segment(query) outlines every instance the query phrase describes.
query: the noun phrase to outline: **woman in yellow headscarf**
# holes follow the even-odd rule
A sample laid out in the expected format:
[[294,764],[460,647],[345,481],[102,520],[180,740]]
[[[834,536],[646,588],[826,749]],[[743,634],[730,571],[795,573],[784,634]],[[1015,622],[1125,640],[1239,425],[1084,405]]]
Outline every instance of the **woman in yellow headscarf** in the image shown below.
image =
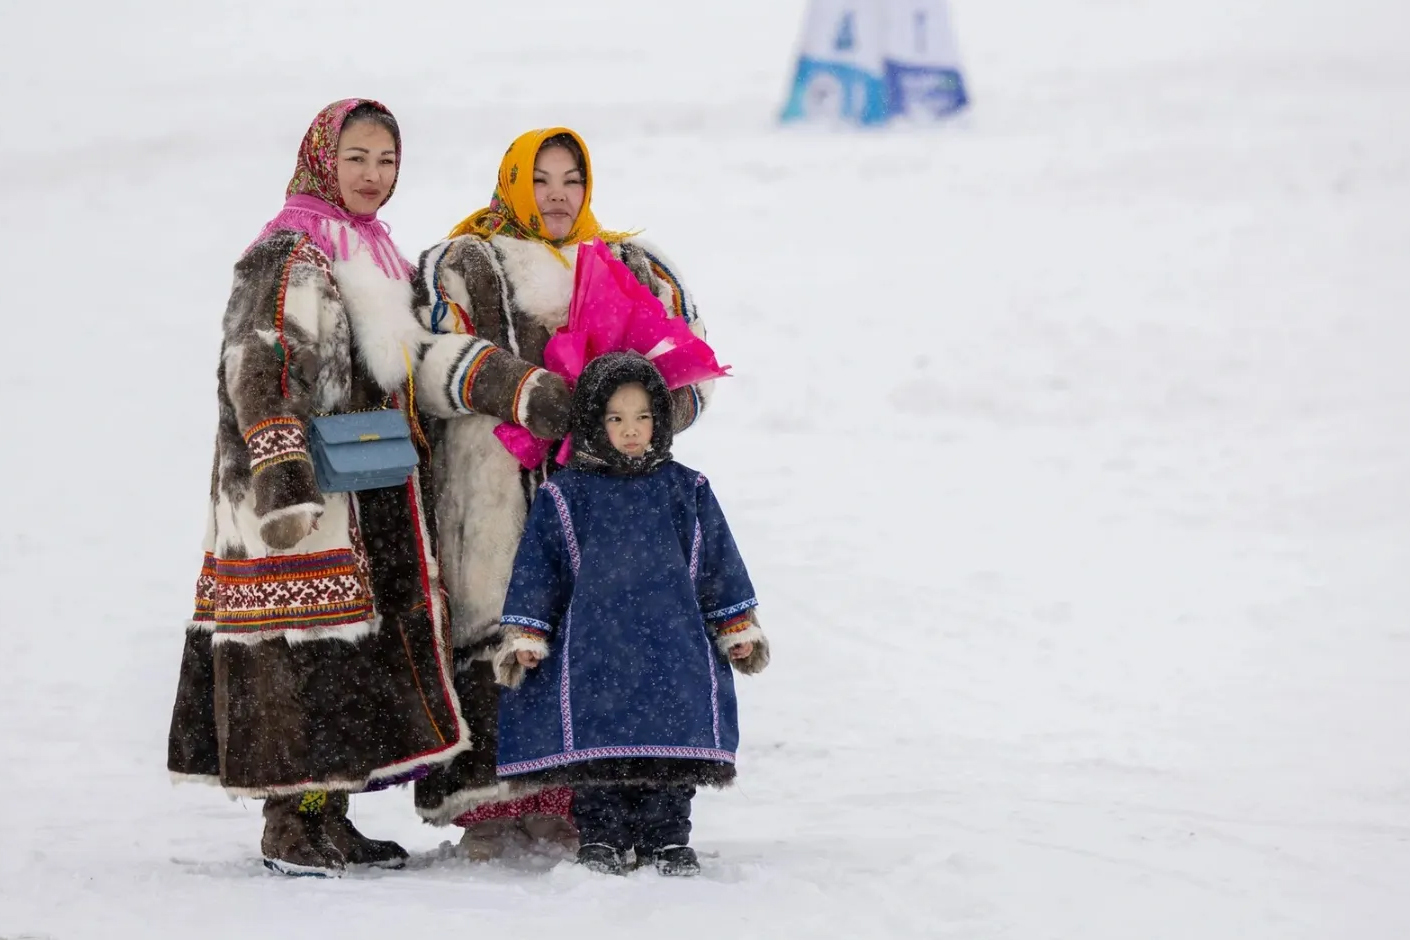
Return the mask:
[[[457,670],[456,684],[473,737],[472,751],[417,784],[417,808],[426,820],[443,825],[460,820],[467,830],[462,844],[472,857],[492,858],[514,841],[538,837],[571,844],[574,835],[566,819],[571,793],[552,793],[507,805],[496,775],[497,694],[489,660],[501,636],[500,617],[515,555],[532,497],[554,464],[526,471],[493,434],[504,420],[527,427],[540,438],[559,439],[567,435],[570,393],[562,378],[542,368],[544,349],[553,332],[566,323],[579,244],[600,238],[673,315],[684,317],[702,338],[705,331],[677,269],[660,251],[632,234],[603,230],[591,210],[593,176],[587,147],[578,135],[565,127],[532,130],[516,139],[503,158],[491,204],[460,221],[446,239],[421,255],[415,292],[418,314],[432,332],[469,334],[476,339],[454,362],[439,363],[453,379],[437,387],[417,389],[434,414],[451,409],[462,415],[433,430],[439,544],[444,584],[449,595]],[[711,393],[709,382],[673,391],[673,422],[678,433],[694,423]]]
[[591,210],[592,179],[591,162],[584,143],[573,131],[560,127],[534,130],[522,135],[512,144],[501,163],[498,184],[489,206],[469,215],[450,232],[450,239],[470,234],[486,239],[500,234],[545,243],[567,267],[572,265],[558,249],[596,238],[616,244],[628,239],[628,233],[603,231]]

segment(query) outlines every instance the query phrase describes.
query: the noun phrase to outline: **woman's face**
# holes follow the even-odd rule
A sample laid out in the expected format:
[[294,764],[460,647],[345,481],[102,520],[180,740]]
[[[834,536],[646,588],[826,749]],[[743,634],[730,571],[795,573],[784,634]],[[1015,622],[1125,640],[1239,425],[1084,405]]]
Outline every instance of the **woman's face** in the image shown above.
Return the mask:
[[556,146],[539,150],[534,169],[534,190],[537,207],[547,234],[553,241],[565,238],[571,231],[583,206],[586,188],[584,175],[571,152],[565,148]]
[[387,199],[397,176],[397,156],[395,140],[387,128],[375,122],[362,121],[343,127],[339,141],[338,166],[339,188],[346,208],[355,215],[368,215],[376,212]]

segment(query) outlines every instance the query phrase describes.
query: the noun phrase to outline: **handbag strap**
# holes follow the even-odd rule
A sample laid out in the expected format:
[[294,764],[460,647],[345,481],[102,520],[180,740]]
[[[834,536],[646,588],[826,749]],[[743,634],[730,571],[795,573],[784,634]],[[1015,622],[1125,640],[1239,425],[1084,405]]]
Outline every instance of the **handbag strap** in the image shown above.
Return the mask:
[[413,439],[429,453],[430,447],[422,431],[416,409],[414,369],[411,356],[405,344],[403,344],[402,349],[407,371],[408,403],[407,401],[408,421]]

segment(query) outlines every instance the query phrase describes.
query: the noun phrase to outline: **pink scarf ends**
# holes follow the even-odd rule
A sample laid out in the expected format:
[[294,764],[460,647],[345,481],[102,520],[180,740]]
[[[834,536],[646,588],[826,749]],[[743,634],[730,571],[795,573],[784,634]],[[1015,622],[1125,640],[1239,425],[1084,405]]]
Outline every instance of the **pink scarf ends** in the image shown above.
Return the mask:
[[[356,233],[361,243],[367,246],[378,268],[390,278],[411,280],[412,267],[400,254],[390,236],[390,227],[373,215],[358,216],[312,195],[299,194],[290,197],[279,214],[266,224],[250,247],[278,231],[297,231],[308,235],[330,260],[348,260],[357,248],[349,245],[348,232],[349,227]],[[333,225],[340,221],[337,245],[333,239]]]

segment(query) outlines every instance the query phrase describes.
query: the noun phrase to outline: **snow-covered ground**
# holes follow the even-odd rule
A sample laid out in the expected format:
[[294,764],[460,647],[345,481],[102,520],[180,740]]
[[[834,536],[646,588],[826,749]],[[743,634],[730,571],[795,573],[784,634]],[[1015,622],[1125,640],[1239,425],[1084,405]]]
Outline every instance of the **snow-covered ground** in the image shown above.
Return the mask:
[[[956,0],[956,22],[977,108],[964,126],[917,134],[836,135],[775,129],[803,3],[792,0],[387,3],[147,0],[105,5],[55,1],[1,6],[0,251],[0,436],[0,938],[505,936],[652,937],[952,937],[967,940],[1388,940],[1410,936],[1410,441],[1410,57],[1410,7],[1399,0]],[[698,881],[595,878],[571,866],[471,866],[436,853],[455,833],[420,825],[403,790],[355,799],[356,822],[419,853],[414,871],[316,884],[268,878],[258,864],[259,804],[167,784],[164,742],[208,485],[218,327],[234,257],[278,206],[300,134],[319,106],[343,95],[379,96],[403,119],[408,153],[398,194],[384,214],[409,252],[428,244],[489,195],[499,154],[518,131],[550,122],[576,126],[594,147],[598,215],[609,227],[642,227],[685,266],[733,378],[678,454],[713,477],[759,583],[777,655],[769,673],[743,684],[741,785],[697,800],[697,845],[710,856]]]

